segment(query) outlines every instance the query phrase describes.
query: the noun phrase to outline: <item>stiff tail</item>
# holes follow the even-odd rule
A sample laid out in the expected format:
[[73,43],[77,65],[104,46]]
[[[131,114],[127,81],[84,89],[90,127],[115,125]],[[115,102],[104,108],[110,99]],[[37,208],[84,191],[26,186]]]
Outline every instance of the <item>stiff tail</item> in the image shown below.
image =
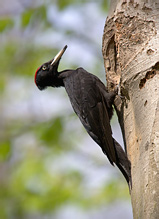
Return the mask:
[[116,152],[117,156],[117,160],[116,164],[124,176],[129,186],[129,190],[130,189],[132,188],[131,173],[131,164],[127,157],[126,153],[125,152],[119,143],[114,139],[113,139]]

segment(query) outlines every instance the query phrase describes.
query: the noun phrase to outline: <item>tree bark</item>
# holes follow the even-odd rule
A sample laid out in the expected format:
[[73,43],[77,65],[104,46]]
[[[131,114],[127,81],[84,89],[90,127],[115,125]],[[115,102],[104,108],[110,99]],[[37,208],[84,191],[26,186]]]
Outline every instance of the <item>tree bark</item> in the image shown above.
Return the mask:
[[107,80],[107,85],[109,90],[113,89],[116,84],[120,81],[121,95],[124,96],[124,99],[117,98],[115,103],[119,121],[122,131],[128,157],[131,162],[132,184],[131,198],[132,202],[133,212],[134,219],[155,219],[159,218],[159,0],[112,0],[108,17],[107,18],[104,30],[103,39],[103,54]]

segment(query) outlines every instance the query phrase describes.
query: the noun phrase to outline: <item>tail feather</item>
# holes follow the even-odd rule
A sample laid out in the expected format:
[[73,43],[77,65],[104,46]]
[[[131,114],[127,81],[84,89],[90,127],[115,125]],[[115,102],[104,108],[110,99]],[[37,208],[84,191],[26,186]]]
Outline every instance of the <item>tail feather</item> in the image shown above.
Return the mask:
[[126,153],[125,152],[119,143],[114,139],[113,139],[116,152],[117,156],[117,160],[116,164],[124,176],[129,186],[129,190],[130,189],[132,188],[131,173],[131,164],[127,157]]

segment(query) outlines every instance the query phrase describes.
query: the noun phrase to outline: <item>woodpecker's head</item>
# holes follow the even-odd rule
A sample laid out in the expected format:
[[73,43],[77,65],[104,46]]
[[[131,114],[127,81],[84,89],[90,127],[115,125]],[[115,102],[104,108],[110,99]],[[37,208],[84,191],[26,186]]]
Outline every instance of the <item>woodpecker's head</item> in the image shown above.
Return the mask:
[[53,59],[48,62],[45,63],[39,67],[36,71],[34,81],[35,79],[35,83],[40,90],[42,90],[46,88],[48,86],[53,86],[55,84],[56,87],[56,81],[58,77],[58,73],[57,71],[59,63],[60,60],[67,47],[67,44]]

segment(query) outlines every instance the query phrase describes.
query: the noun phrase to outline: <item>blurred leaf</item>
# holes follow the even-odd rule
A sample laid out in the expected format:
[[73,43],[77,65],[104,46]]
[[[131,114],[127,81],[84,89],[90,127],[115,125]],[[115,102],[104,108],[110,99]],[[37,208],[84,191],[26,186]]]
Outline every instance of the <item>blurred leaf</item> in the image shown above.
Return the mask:
[[78,5],[83,3],[87,3],[90,1],[86,0],[58,0],[57,4],[58,4],[59,9],[62,10],[69,6],[69,5],[78,4]]
[[7,219],[8,217],[7,216],[5,207],[2,207],[1,205],[0,210],[0,218]]
[[129,190],[127,184],[122,182],[121,180],[114,180],[107,183],[106,184],[103,188],[102,194],[105,198],[106,196],[107,202],[109,202],[110,203],[118,199],[128,199],[129,197]]
[[6,74],[7,73],[8,73],[11,68],[12,71],[12,65],[13,59],[16,49],[15,43],[14,45],[12,44],[7,44],[9,45],[5,45],[1,47],[0,48],[0,57],[1,69],[1,73],[2,71],[5,76]]
[[1,73],[0,82],[0,94],[3,93],[4,89],[6,85],[6,75],[2,74]]
[[80,185],[82,178],[78,172],[73,170],[67,173],[62,173],[56,172],[50,173],[45,166],[45,162],[41,162],[42,157],[38,155],[36,156],[30,156],[25,159],[15,170],[12,174],[12,178],[10,181],[10,190],[12,191],[11,196],[13,206],[14,204],[14,209],[18,208],[23,209],[23,212],[29,212],[34,211],[43,212],[54,211],[58,207],[63,204],[67,201],[76,200],[80,193],[81,193],[79,185]]
[[7,28],[12,28],[14,24],[13,20],[9,18],[4,18],[6,19],[0,19],[0,32],[2,32]]
[[45,28],[50,26],[50,24],[47,20],[47,11],[45,5],[42,5],[42,6],[32,9],[27,10],[22,13],[21,22],[21,24],[22,28],[26,28],[30,23],[33,25],[34,25],[38,26],[39,22],[40,24],[44,23],[44,26]]
[[4,142],[0,143],[0,161],[3,161],[7,159],[10,153],[10,148],[11,150],[10,146],[10,142],[6,141],[8,142]]
[[42,132],[41,139],[48,143],[49,144],[56,144],[58,143],[63,131],[63,127],[61,118],[56,118],[53,122],[52,124],[52,120],[48,126],[45,126],[44,130]]
[[30,75],[33,77],[36,70],[38,66],[45,61],[47,61],[52,57],[54,53],[54,49],[41,48],[37,48],[30,44],[31,45],[26,44],[29,43],[24,41],[22,45],[19,41],[19,44],[15,43],[9,43],[5,45],[0,48],[0,58],[1,68],[0,66],[1,72],[5,75],[8,73],[13,76],[15,74],[19,74],[23,76]]
[[57,1],[59,9],[62,10],[69,5],[75,2],[74,0],[58,0],[58,3]]
[[21,18],[21,24],[23,28],[26,27],[29,23],[32,16],[34,12],[32,8],[31,10],[24,11]]
[[106,12],[107,10],[108,12],[109,5],[108,0],[102,0],[102,2],[101,6],[102,10]]
[[92,195],[91,193],[90,197],[88,194],[85,199],[83,196],[83,199],[81,201],[81,205],[85,208],[91,208],[94,206],[98,207],[104,204],[108,204],[112,203],[117,200],[128,200],[129,198],[129,190],[127,184],[122,182],[123,181],[117,180],[111,180],[110,182],[106,183],[103,187],[101,186],[99,190],[99,191]]
[[47,123],[42,123],[35,127],[36,130],[35,131],[37,134],[39,139],[43,141],[48,145],[50,146],[54,145],[58,145],[61,139],[63,132],[63,128],[62,119],[59,117]]
[[40,7],[35,9],[35,16],[44,21],[44,19],[45,21],[47,17],[47,13],[45,5],[43,5]]

